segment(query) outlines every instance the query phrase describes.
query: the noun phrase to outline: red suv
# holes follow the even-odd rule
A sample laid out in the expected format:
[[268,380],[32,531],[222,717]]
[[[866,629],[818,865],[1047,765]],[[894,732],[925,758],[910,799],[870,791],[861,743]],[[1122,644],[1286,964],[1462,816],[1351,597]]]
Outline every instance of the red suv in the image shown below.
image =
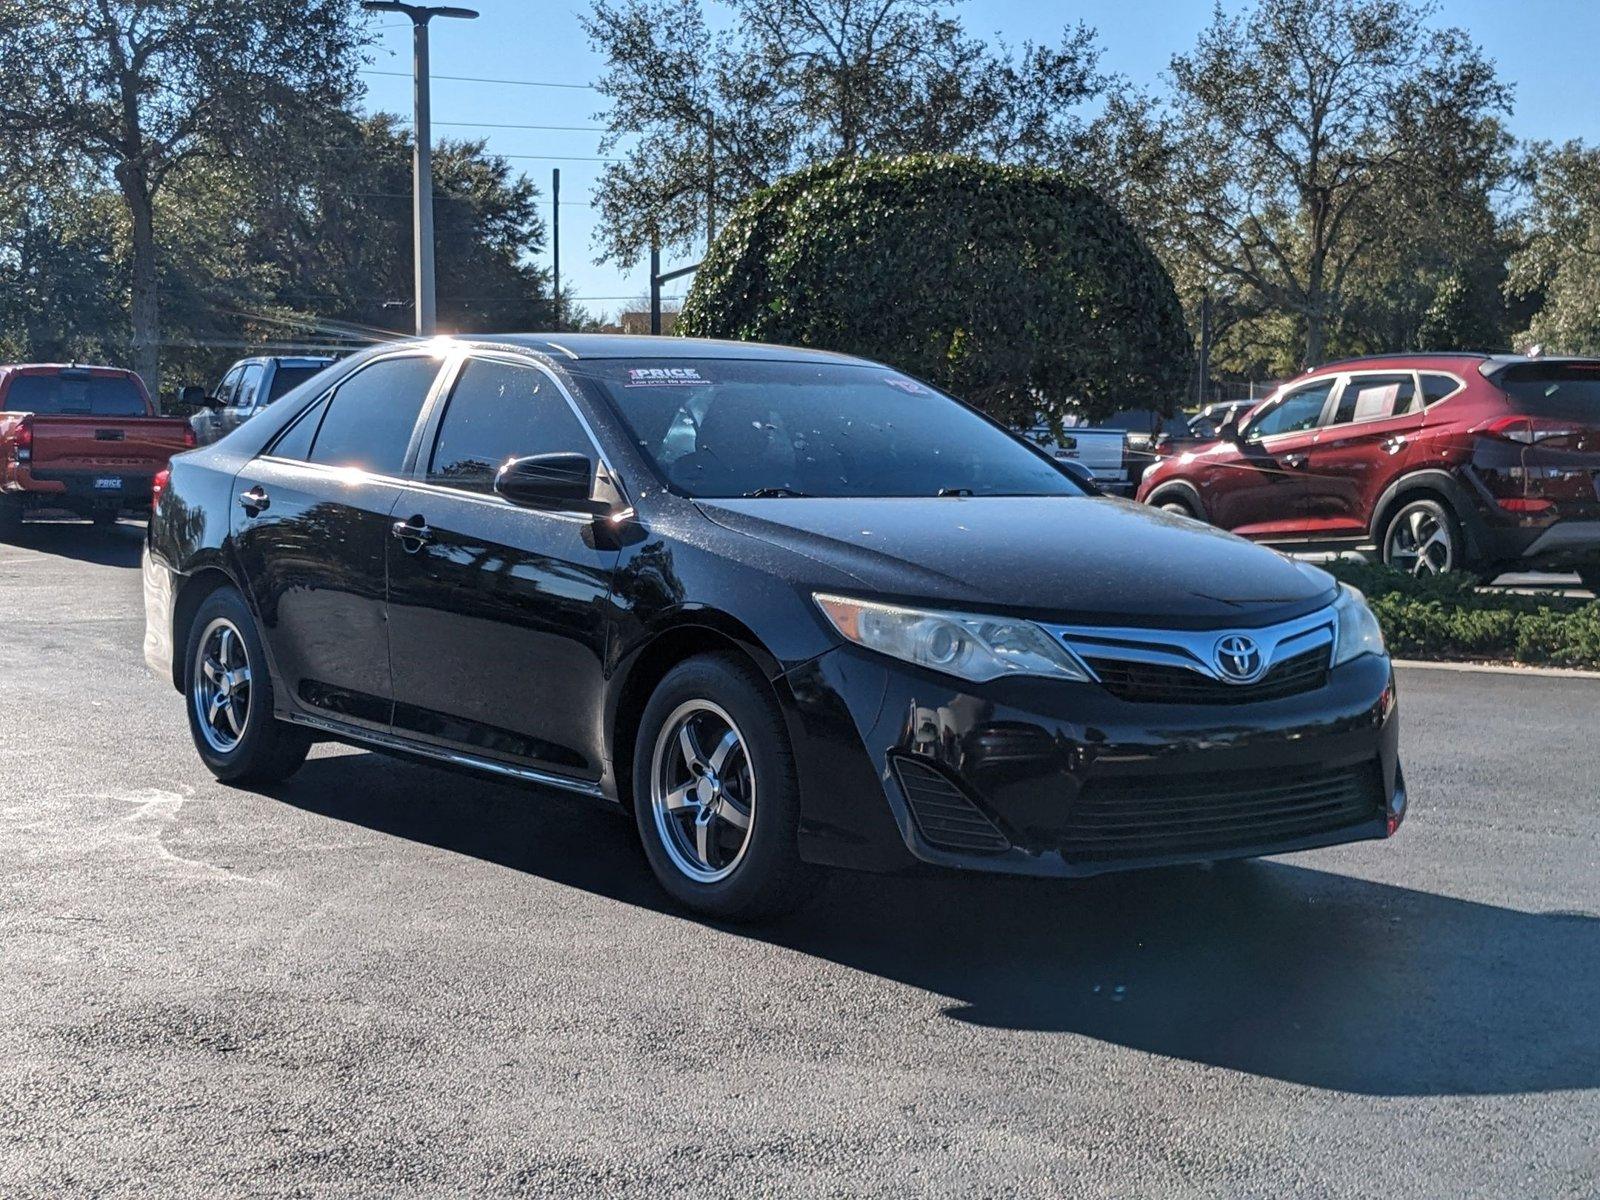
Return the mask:
[[1392,565],[1421,575],[1458,569],[1489,577],[1511,568],[1576,570],[1590,589],[1600,591],[1600,360],[1434,353],[1394,355],[1329,363],[1284,385],[1236,426],[1224,427],[1221,440],[1158,462],[1145,473],[1136,496],[1143,502],[1196,517],[1253,540],[1297,550],[1366,549]]

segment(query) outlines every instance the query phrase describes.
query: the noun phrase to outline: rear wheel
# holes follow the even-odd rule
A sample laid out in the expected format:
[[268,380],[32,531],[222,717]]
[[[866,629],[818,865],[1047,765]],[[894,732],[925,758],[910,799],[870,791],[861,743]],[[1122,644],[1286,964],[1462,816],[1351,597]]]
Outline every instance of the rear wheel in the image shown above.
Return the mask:
[[794,764],[781,714],[759,675],[741,661],[728,656],[712,655],[691,658],[667,673],[643,713],[635,752],[634,789],[636,817],[646,855],[658,879],[675,900],[705,915],[732,920],[751,920],[776,915],[798,906],[814,888],[818,873],[801,860],[797,851],[798,789]]
[[290,777],[305,760],[312,741],[306,731],[273,718],[272,686],[256,624],[240,593],[225,586],[204,599],[196,615],[187,644],[185,690],[190,728],[196,748],[208,769],[221,781],[245,785],[271,784]]
[[19,533],[21,529],[23,516],[23,509],[20,503],[0,496],[0,537],[12,537]]
[[1600,598],[1600,564],[1595,566],[1579,567],[1577,573],[1583,586],[1596,596],[1596,598]]
[[1451,510],[1441,502],[1430,499],[1415,499],[1402,504],[1389,520],[1382,544],[1382,558],[1385,563],[1399,570],[1421,577],[1468,569],[1459,524]]

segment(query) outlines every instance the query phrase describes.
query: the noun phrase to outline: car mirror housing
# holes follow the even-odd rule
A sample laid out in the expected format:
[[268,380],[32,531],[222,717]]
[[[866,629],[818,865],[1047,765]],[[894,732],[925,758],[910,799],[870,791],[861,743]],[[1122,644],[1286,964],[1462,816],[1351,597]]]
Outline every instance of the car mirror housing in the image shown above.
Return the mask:
[[1058,459],[1055,464],[1078,485],[1091,495],[1101,495],[1100,490],[1091,471],[1080,462],[1069,459]]
[[495,476],[494,491],[512,503],[527,508],[550,511],[580,512],[598,516],[609,513],[612,507],[607,501],[593,499],[595,464],[586,454],[558,452],[511,459],[501,466]]

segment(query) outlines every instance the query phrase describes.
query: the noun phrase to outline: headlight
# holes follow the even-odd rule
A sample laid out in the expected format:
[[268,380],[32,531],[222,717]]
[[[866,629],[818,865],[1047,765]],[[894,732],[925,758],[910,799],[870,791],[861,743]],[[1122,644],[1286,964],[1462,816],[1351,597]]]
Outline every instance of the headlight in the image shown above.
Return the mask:
[[1384,639],[1379,624],[1360,591],[1346,584],[1340,584],[1338,597],[1335,603],[1337,637],[1333,662],[1336,666],[1366,654],[1382,655],[1385,651]]
[[1026,675],[1088,682],[1089,676],[1073,655],[1036,624],[1023,620],[924,610],[869,602],[833,595],[817,594],[813,597],[836,631],[851,642],[913,664],[979,683],[1010,675]]

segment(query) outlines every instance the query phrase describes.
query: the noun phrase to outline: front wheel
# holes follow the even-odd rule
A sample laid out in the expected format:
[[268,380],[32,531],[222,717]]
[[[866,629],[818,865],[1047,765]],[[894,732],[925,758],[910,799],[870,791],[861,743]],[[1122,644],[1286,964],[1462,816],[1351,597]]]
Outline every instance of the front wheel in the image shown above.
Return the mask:
[[286,779],[300,767],[309,752],[311,738],[305,730],[274,719],[272,687],[263,647],[253,617],[240,594],[231,587],[222,587],[203,600],[190,631],[186,652],[185,693],[192,738],[205,766],[221,781],[243,785],[267,785]]
[[1600,598],[1600,565],[1595,566],[1579,567],[1577,573],[1583,586],[1594,594],[1596,598]]
[[732,920],[753,920],[787,912],[802,903],[817,883],[817,872],[800,859],[797,848],[799,804],[795,767],[782,717],[759,674],[739,660],[721,654],[691,658],[671,670],[656,689],[643,714],[635,752],[633,779],[636,817],[646,856],[663,887],[681,904],[705,915]]
[[1384,563],[1404,572],[1421,577],[1468,569],[1460,527],[1453,513],[1442,503],[1429,499],[1416,499],[1403,504],[1392,516],[1385,531],[1382,546],[1382,558]]

